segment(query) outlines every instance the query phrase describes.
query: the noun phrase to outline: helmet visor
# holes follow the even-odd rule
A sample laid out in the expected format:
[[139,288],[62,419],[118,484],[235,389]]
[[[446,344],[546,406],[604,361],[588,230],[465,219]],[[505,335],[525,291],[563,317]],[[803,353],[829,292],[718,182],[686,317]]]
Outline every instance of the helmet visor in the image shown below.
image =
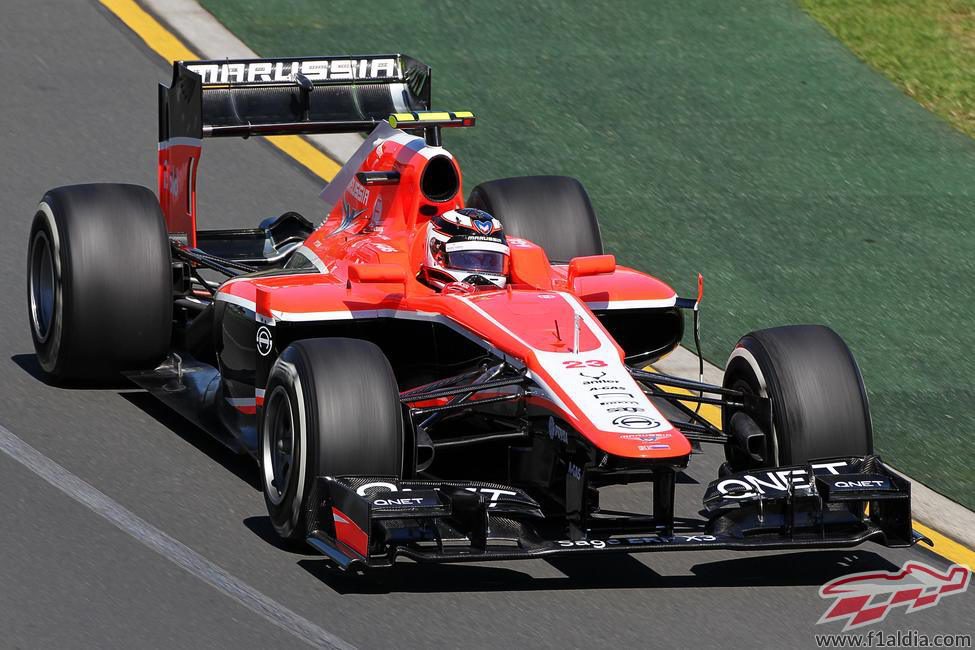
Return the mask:
[[460,250],[446,253],[445,267],[457,270],[484,272],[504,276],[507,272],[508,256],[500,252],[479,250]]

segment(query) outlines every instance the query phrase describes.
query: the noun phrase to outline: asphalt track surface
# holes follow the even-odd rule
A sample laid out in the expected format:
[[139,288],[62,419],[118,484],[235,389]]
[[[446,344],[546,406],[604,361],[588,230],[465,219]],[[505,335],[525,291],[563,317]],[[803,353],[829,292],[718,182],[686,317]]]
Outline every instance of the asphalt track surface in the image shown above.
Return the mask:
[[[35,363],[25,313],[26,238],[37,202],[49,186],[94,180],[155,184],[156,83],[167,79],[167,68],[100,6],[90,2],[7,0],[0,23],[0,196],[3,200],[0,273],[8,282],[0,303],[0,425],[101,493],[261,594],[351,644],[361,647],[577,647],[594,644],[631,646],[810,647],[815,633],[839,631],[837,626],[816,626],[827,605],[816,593],[823,581],[855,571],[895,568],[911,557],[943,567],[949,563],[923,550],[893,551],[870,545],[854,550],[750,555],[704,552],[447,566],[404,565],[365,579],[339,575],[318,557],[280,550],[273,542],[251,460],[237,457],[130,385],[62,389],[45,384]],[[0,454],[0,647],[300,647],[300,640],[137,540],[5,454]],[[320,184],[266,144],[256,141],[207,143],[202,161],[199,204],[203,227],[246,225],[291,208],[314,217]],[[883,625],[886,630],[913,628],[926,633],[974,633],[971,592],[915,614],[894,611]],[[688,476],[699,483],[679,488],[679,511],[696,512],[703,485],[715,476],[717,454],[695,456]],[[637,490],[619,489],[616,499],[635,507],[643,498]]]

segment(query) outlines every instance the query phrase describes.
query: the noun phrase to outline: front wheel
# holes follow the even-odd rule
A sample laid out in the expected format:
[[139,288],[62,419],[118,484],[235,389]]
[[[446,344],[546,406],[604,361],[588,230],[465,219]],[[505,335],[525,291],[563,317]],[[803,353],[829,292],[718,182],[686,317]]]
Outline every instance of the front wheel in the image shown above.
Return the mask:
[[827,327],[816,324],[779,327],[752,332],[741,338],[729,357],[722,386],[769,399],[770,412],[759,418],[735,417],[742,410],[725,404],[722,409],[722,427],[729,433],[746,426],[753,431],[756,423],[764,436],[764,443],[751,450],[751,454],[740,445],[730,444],[725,448],[729,469],[737,471],[759,467],[772,467],[804,464],[814,459],[845,456],[865,456],[873,453],[872,426],[867,396],[859,369],[851,352],[839,335]]
[[293,542],[306,539],[306,514],[314,480],[319,476],[358,476],[401,477],[403,464],[404,431],[398,386],[387,358],[377,346],[367,341],[339,338],[300,340],[288,346],[273,365],[265,392],[265,404],[260,429],[259,457],[264,497],[272,525],[282,539]]

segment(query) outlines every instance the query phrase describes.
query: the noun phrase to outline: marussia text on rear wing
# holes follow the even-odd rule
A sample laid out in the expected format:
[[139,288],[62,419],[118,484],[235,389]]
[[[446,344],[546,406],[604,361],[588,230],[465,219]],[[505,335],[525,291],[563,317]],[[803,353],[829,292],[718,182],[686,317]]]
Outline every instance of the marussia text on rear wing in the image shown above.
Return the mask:
[[201,138],[208,137],[368,131],[391,113],[430,109],[430,67],[402,54],[347,57],[315,57],[296,59],[250,59],[215,61],[176,61],[171,86],[160,85],[160,142],[177,137]]

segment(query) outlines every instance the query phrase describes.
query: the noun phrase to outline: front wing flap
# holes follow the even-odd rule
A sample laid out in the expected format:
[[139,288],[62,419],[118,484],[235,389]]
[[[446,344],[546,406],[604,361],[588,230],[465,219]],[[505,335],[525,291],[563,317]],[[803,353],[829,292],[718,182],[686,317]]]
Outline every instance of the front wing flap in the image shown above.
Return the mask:
[[540,504],[522,490],[504,485],[482,482],[403,480],[386,477],[317,477],[309,514],[307,542],[343,568],[389,566],[400,556],[423,562],[461,562],[516,559],[588,552],[638,552],[719,549],[750,550],[851,547],[871,540],[890,546],[908,546],[923,538],[911,529],[909,482],[887,469],[875,456],[861,459],[837,459],[819,464],[740,473],[712,482],[705,496],[704,520],[676,519],[671,533],[669,527],[644,516],[609,520],[594,512],[580,534],[571,535],[564,517],[546,516]]

